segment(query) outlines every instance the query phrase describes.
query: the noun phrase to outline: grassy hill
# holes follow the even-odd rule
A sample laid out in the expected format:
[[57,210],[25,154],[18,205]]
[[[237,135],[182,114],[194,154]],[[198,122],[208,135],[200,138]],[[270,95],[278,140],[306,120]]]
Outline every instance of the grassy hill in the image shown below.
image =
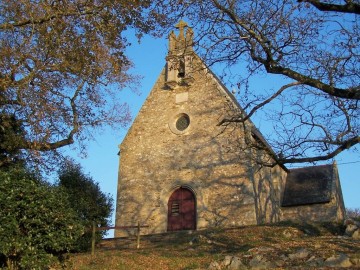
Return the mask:
[[136,243],[134,239],[111,239],[103,241],[97,248],[94,257],[89,253],[72,255],[67,269],[88,270],[130,270],[134,269],[138,270],[149,269],[153,270],[182,269],[229,269],[230,263],[235,257],[240,263],[240,269],[336,269],[347,266],[351,269],[360,269],[360,241],[348,237],[344,237],[341,226],[333,226],[329,224],[315,225],[279,224],[263,226],[252,226],[229,229],[219,229],[190,232],[182,232],[141,237],[141,248],[136,250]]

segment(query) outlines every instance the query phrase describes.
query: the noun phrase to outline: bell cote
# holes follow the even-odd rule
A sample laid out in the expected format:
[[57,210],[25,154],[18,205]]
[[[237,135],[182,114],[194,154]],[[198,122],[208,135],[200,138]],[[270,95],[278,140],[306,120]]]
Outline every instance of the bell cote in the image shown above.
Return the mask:
[[178,86],[189,85],[193,82],[192,73],[193,64],[192,62],[194,57],[193,48],[193,32],[192,28],[187,25],[187,23],[182,20],[175,26],[180,31],[177,37],[173,30],[169,33],[169,49],[168,54],[166,58],[166,86],[171,89],[174,89]]

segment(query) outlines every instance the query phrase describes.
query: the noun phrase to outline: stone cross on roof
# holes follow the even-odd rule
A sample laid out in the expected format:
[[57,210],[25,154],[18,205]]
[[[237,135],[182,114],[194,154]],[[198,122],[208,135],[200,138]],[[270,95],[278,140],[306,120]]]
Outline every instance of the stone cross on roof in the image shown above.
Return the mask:
[[[169,55],[179,54],[183,54],[185,52],[192,52],[193,50],[192,45],[193,47],[193,37],[194,33],[192,29],[185,21],[181,20],[180,20],[178,24],[174,26],[179,29],[179,33],[178,37],[174,32],[175,31],[171,31],[168,38],[169,38]],[[186,30],[184,29],[187,28]]]
[[180,31],[179,36],[180,39],[185,39],[184,32],[185,27],[188,27],[188,24],[182,20],[180,20],[180,22],[176,25],[174,26]]

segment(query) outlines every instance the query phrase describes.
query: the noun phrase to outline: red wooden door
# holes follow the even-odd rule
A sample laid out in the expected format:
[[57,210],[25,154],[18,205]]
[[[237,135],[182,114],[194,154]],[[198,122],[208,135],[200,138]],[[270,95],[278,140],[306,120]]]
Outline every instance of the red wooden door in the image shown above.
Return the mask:
[[196,230],[196,224],[195,197],[193,193],[188,189],[181,187],[174,191],[170,197],[168,203],[168,231],[185,230]]

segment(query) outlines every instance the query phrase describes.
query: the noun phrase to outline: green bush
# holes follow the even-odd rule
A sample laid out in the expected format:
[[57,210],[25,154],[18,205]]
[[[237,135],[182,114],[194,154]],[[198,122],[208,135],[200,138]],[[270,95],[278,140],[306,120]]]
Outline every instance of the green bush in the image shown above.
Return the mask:
[[[84,226],[90,229],[95,221],[96,226],[106,227],[110,226],[110,219],[113,209],[113,200],[111,196],[102,192],[98,183],[93,180],[90,176],[84,173],[80,165],[70,160],[64,164],[58,172],[59,178],[57,185],[65,190],[64,191],[68,194],[70,205],[74,210]],[[90,249],[92,236],[91,230],[88,230],[76,244],[74,251],[86,251]],[[106,233],[106,231],[100,231],[96,233],[96,242],[100,241]]]
[[40,180],[36,177],[22,169],[13,169],[6,171],[0,171],[0,263],[1,267],[6,267],[10,269],[45,269],[50,265],[58,261],[63,261],[65,254],[72,249],[76,242],[83,233],[84,229],[79,220],[76,214],[70,206],[67,194],[60,189]]

